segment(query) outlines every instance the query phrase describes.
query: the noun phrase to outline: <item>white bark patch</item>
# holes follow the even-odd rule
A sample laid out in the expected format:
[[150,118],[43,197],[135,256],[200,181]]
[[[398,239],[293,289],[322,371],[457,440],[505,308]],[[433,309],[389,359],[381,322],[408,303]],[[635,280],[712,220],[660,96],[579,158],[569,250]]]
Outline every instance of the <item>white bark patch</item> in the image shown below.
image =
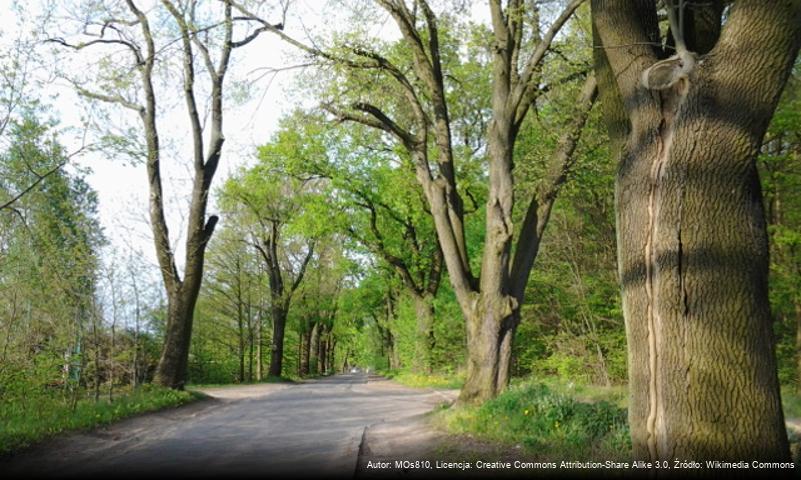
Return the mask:
[[693,52],[683,51],[664,60],[657,62],[643,72],[641,78],[641,84],[644,88],[654,90],[666,90],[671,88],[681,81],[686,80],[695,68],[698,60]]
[[656,240],[659,234],[659,217],[661,186],[665,163],[669,161],[674,140],[674,118],[685,97],[689,86],[686,77],[677,83],[674,88],[662,94],[662,104],[663,118],[657,138],[657,152],[651,165],[647,212],[648,216],[646,241],[644,251],[646,271],[645,288],[648,302],[646,311],[647,315],[649,387],[649,412],[646,421],[647,445],[651,459],[661,459],[668,454],[668,441],[665,426],[665,414],[663,398],[663,383],[661,379],[662,365],[659,353],[662,347],[663,321],[660,314],[659,300],[658,270]]
[[657,420],[660,407],[660,402],[658,374],[660,369],[658,350],[658,333],[661,328],[661,320],[655,306],[655,281],[656,259],[654,244],[654,240],[658,233],[657,210],[658,206],[655,201],[657,194],[659,179],[665,158],[665,154],[669,152],[669,144],[661,133],[658,142],[658,152],[652,163],[648,204],[648,229],[644,251],[646,272],[645,290],[648,301],[647,308],[647,324],[649,387],[649,413],[646,421],[647,445],[651,459],[659,459],[656,439],[657,431]]

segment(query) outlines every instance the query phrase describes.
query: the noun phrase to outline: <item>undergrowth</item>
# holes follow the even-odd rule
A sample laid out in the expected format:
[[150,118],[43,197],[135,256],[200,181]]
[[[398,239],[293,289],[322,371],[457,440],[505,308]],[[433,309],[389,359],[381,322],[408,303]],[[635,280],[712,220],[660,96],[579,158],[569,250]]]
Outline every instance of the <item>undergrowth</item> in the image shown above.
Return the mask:
[[43,395],[14,398],[3,398],[0,402],[0,455],[7,454],[66,431],[84,430],[111,423],[136,414],[172,407],[187,403],[201,397],[197,393],[186,391],[179,391],[151,385],[145,385],[126,394],[115,397],[110,403],[105,396],[96,402],[91,398],[82,398],[75,403],[74,408],[70,401],[59,395]]
[[528,458],[549,459],[581,458],[611,460],[628,458],[631,450],[626,410],[606,400],[585,402],[559,392],[542,383],[524,382],[510,387],[506,392],[479,406],[459,406],[444,410],[439,414],[438,419],[450,433],[475,436],[480,439],[521,448]]

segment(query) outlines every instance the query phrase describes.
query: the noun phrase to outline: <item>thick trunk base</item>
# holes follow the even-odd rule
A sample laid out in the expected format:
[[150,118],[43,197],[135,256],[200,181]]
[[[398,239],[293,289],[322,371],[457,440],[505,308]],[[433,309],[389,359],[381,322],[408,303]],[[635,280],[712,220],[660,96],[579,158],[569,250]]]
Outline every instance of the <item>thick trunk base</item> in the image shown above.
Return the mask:
[[495,397],[504,391],[508,385],[510,372],[512,345],[514,335],[518,321],[518,311],[514,310],[510,313],[506,311],[494,312],[468,317],[467,335],[468,339],[468,362],[465,383],[459,395],[459,403],[481,403]]
[[188,358],[193,319],[193,305],[190,309],[186,301],[182,300],[180,292],[176,292],[168,300],[168,312],[164,344],[154,379],[155,384],[174,389],[183,389],[187,380]]
[[268,374],[271,377],[280,377],[282,376],[284,341],[286,318],[286,311],[275,307],[273,311],[273,333],[271,353],[271,359]]

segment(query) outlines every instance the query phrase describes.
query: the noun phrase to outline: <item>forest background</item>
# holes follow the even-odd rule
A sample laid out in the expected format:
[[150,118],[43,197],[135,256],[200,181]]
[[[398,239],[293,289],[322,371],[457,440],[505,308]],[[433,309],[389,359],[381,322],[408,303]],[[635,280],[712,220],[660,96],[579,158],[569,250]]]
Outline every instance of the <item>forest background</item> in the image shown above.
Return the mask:
[[[152,23],[153,54],[132,60],[127,42],[147,50],[138,25],[118,21],[132,13],[126,2],[65,2],[29,6],[5,1],[3,19],[15,18],[18,26],[3,25],[0,59],[0,351],[0,451],[10,451],[58,431],[109,422],[134,412],[190,401],[192,393],[162,387],[279,381],[369,368],[411,385],[462,388],[469,364],[469,324],[437,233],[435,209],[416,175],[414,142],[404,142],[404,129],[416,133],[415,112],[396,79],[407,75],[423,98],[436,104],[402,24],[382,2],[198,2],[156,2],[140,12]],[[607,453],[631,448],[625,412],[629,374],[628,353],[617,261],[615,187],[618,165],[595,94],[586,96],[595,61],[589,2],[543,1],[520,14],[527,29],[519,41],[533,51],[547,42],[513,148],[515,206],[510,215],[517,235],[526,226],[528,198],[538,199],[548,225],[527,240],[538,243],[530,275],[525,276],[509,362],[510,390],[504,382],[480,404],[451,414],[445,421],[453,431],[479,431],[489,439],[576,450],[590,442]],[[491,141],[487,132],[493,122],[493,29],[484,2],[430,1],[436,13],[443,101],[449,107],[450,143],[462,206],[465,268],[480,272],[487,243]],[[797,57],[757,158],[770,250],[769,299],[778,376],[787,419],[801,415],[801,66]],[[183,313],[169,309],[179,303],[187,308],[192,341],[186,346],[185,377],[163,368],[165,343]],[[153,247],[152,212],[154,151],[163,166],[164,241],[157,254]],[[221,3],[251,22],[227,29]],[[138,108],[151,98],[139,79],[149,64],[154,110]],[[436,159],[444,147],[433,132],[423,150]],[[183,286],[198,277],[196,298],[170,283],[170,274]],[[159,121],[161,144],[154,149],[147,119]],[[431,39],[431,25],[419,19],[417,38]],[[188,84],[196,97],[195,116],[185,107]],[[190,86],[186,58],[197,74]],[[549,38],[550,28],[562,20],[558,33]],[[224,66],[226,44],[233,60]],[[199,271],[193,248],[200,248]]]

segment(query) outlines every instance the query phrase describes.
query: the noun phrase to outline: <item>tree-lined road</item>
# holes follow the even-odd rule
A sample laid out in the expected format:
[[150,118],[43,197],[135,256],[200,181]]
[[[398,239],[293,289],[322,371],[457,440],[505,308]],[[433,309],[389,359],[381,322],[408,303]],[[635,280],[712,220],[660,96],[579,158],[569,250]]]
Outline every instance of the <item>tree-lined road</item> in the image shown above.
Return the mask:
[[359,374],[349,374],[293,385],[270,384],[205,390],[216,398],[174,410],[145,415],[93,432],[68,436],[0,463],[0,471],[25,476],[79,477],[94,476],[132,477],[153,474],[186,477],[219,476],[243,476],[264,478],[317,475],[353,477],[357,465],[359,450],[365,428],[387,421],[410,420],[431,410],[455,394],[405,388],[380,378]]

